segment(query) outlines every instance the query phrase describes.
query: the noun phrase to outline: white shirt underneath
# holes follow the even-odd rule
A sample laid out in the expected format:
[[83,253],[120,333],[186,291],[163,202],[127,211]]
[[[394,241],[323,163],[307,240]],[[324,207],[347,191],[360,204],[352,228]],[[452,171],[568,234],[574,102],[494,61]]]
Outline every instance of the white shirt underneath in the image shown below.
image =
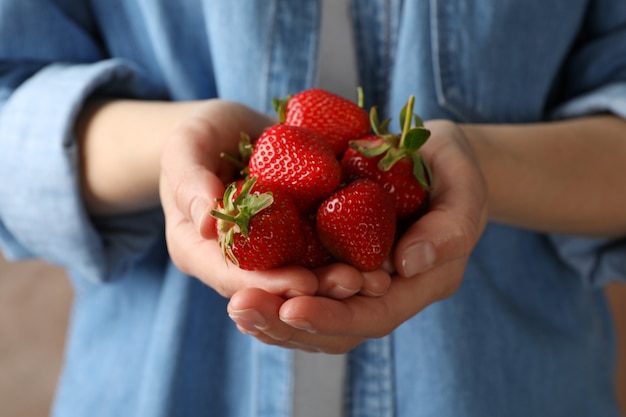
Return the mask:
[[[318,86],[356,102],[358,81],[349,0],[322,0],[322,17],[318,63]],[[343,403],[346,365],[345,365],[346,355],[332,355],[295,351],[294,360],[294,417],[343,417]]]

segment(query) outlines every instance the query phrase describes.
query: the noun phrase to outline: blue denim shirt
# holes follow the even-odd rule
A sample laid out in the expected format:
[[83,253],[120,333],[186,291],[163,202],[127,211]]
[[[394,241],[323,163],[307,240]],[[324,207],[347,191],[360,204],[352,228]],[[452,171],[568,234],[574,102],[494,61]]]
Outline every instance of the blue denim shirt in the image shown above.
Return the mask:
[[[77,147],[71,130],[84,99],[94,94],[143,99],[187,100],[220,97],[237,101],[271,113],[271,99],[315,85],[320,2],[313,0],[188,0],[170,1],[108,0],[2,0],[0,7],[0,179],[0,246],[9,258],[39,257],[68,268],[76,293],[64,368],[52,415],[59,417],[166,416],[290,416],[291,407],[291,351],[264,345],[238,332],[226,314],[226,300],[193,278],[182,275],[169,260],[164,242],[162,213],[156,211],[96,220],[87,216],[79,195]],[[610,319],[599,285],[626,277],[625,241],[539,234],[491,223],[472,255],[463,284],[455,295],[426,309],[385,338],[369,340],[349,353],[345,414],[358,417],[413,416],[461,417],[466,416],[618,416],[613,391],[614,342]],[[357,41],[360,80],[370,104],[377,103],[385,114],[396,115],[410,93],[416,96],[416,111],[425,118],[443,118],[472,122],[532,122],[608,111],[626,117],[626,3],[622,0],[385,0],[354,0],[352,8]]]

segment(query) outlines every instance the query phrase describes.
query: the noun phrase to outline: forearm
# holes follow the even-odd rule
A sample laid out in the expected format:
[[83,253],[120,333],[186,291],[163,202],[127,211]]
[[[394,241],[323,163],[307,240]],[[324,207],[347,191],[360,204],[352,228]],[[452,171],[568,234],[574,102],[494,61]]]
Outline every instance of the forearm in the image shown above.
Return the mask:
[[626,234],[626,194],[623,190],[626,176],[626,121],[616,117],[608,116],[594,116],[566,121],[521,125],[466,125],[462,126],[475,150],[488,185],[490,220],[547,232],[567,233],[597,236],[613,236]]
[[147,101],[117,100],[91,102],[86,106],[77,122],[75,131],[78,139],[81,159],[81,185],[84,201],[89,212],[95,215],[103,215],[120,213],[156,207],[159,203],[158,187],[161,150],[164,140],[184,116],[189,113],[194,103],[151,102]]

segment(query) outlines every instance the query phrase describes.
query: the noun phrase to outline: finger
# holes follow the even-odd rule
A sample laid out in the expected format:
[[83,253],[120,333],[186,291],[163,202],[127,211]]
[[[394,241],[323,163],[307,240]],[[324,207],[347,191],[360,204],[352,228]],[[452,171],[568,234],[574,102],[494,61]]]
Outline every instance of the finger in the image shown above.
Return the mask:
[[305,294],[314,294],[318,287],[318,281],[316,275],[305,268],[294,266],[287,266],[265,271],[246,271],[225,260],[220,247],[216,239],[206,239],[201,237],[189,221],[181,217],[177,220],[170,218],[166,223],[166,231],[168,248],[172,260],[181,271],[189,275],[196,277],[214,289],[224,297],[229,297],[241,288],[259,287],[270,293],[279,295],[287,298]]
[[391,275],[387,272],[381,269],[367,272],[362,272],[363,282],[361,290],[358,294],[372,297],[378,297],[386,294],[391,284]]
[[220,172],[219,163],[201,155],[210,155],[212,151],[205,137],[201,137],[201,132],[190,128],[180,128],[172,137],[163,154],[160,185],[161,198],[167,215],[177,209],[187,220],[191,221],[198,233],[206,238],[212,238],[216,236],[214,219],[207,214],[216,207],[217,201],[224,193],[224,181],[213,172]]
[[282,340],[263,331],[253,327],[252,329],[244,325],[237,324],[237,329],[243,333],[254,337],[261,342],[270,345],[290,349],[295,349],[313,353],[340,354],[347,353],[365,340],[362,338],[356,338],[344,336],[308,335],[303,336],[308,340],[301,342],[297,342],[290,340]]
[[437,265],[467,256],[476,244],[485,226],[487,216],[486,201],[486,188],[482,177],[469,150],[462,146],[445,146],[445,139],[424,150],[424,156],[427,158],[433,172],[433,181],[429,211],[408,229],[398,242],[394,252],[394,260],[397,271],[404,277],[414,276]]
[[[394,278],[386,295],[379,297],[354,296],[342,301],[322,297],[306,296],[293,298],[284,302],[279,311],[280,320],[295,328],[313,334],[331,336],[349,336],[355,338],[385,337],[398,326],[432,303],[450,296],[460,285],[467,259],[453,261],[413,279]],[[292,335],[293,341],[301,341],[297,335]]]
[[245,325],[236,324],[237,328],[241,333],[246,334],[253,337],[259,341],[268,345],[275,346],[279,346],[286,349],[296,349],[301,350],[306,352],[315,353],[322,352],[322,350],[308,346],[302,345],[285,340],[286,341],[277,340],[264,333],[260,330],[256,328]]
[[[257,289],[252,289],[248,291],[243,291],[233,297],[236,300],[230,302],[228,308],[229,317],[236,323],[238,329],[243,333],[253,336],[263,343],[293,349],[301,349],[309,351],[316,351],[316,349],[308,346],[300,345],[291,341],[287,332],[274,331],[277,323],[279,327],[289,328],[277,320],[279,307],[284,302],[283,298],[277,297]],[[289,333],[295,333],[299,331],[290,327]]]
[[346,264],[340,263],[336,263],[327,266],[315,269],[314,272],[318,278],[319,282],[318,295],[329,297],[336,299],[342,299],[347,298],[359,292],[363,285],[363,276],[358,270]]
[[317,276],[319,281],[319,287],[317,295],[325,296],[336,299],[344,299],[357,294],[372,296],[379,296],[384,294],[387,290],[390,284],[391,279],[388,273],[381,270],[366,272],[360,271],[349,265],[341,263],[337,263],[320,268],[315,269],[314,272]]
[[359,337],[316,334],[311,332],[295,328],[284,323],[279,318],[278,312],[285,300],[258,289],[247,289],[239,292],[233,296],[228,306],[228,312],[231,318],[242,332],[253,336],[264,343],[283,347],[314,352],[337,353],[344,353],[361,343],[364,339]]
[[216,206],[216,200],[223,196],[224,184],[231,181],[235,172],[234,166],[220,156],[224,153],[237,154],[241,132],[245,132],[254,137],[258,136],[266,126],[272,123],[272,119],[247,107],[237,103],[220,100],[209,100],[198,107],[192,115],[173,132],[166,144],[161,159],[162,181],[161,192],[169,192],[176,208],[192,221],[201,235],[208,238],[214,236],[214,219],[207,214]]

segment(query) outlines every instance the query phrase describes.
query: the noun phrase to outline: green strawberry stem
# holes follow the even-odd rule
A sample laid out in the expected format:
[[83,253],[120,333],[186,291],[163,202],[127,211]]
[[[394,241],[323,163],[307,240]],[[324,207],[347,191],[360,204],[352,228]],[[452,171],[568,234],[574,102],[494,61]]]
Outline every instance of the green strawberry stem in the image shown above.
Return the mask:
[[285,123],[286,119],[286,107],[288,102],[294,95],[289,95],[284,98],[272,98],[272,105],[278,117],[279,123]]
[[238,195],[234,197],[238,188],[236,182],[229,184],[225,191],[223,201],[223,209],[211,210],[210,214],[218,220],[217,228],[219,235],[219,241],[224,257],[228,257],[234,263],[238,266],[238,262],[232,251],[232,247],[235,233],[239,233],[247,239],[249,235],[249,223],[254,216],[271,205],[274,201],[272,192],[267,192],[259,194],[250,194],[258,178],[254,177],[243,183]]
[[402,130],[400,135],[389,133],[388,129],[390,118],[380,122],[377,109],[374,105],[370,110],[370,120],[373,132],[380,138],[373,140],[369,139],[355,140],[350,143],[351,147],[367,157],[374,157],[385,154],[378,163],[379,170],[389,171],[398,161],[406,157],[412,160],[414,177],[425,190],[430,190],[431,170],[421,156],[419,150],[430,136],[430,131],[424,127],[422,119],[413,112],[415,98],[412,94],[400,113],[400,125]]
[[401,121],[402,130],[399,144],[399,148],[405,149],[406,137],[411,125],[414,103],[414,96],[411,94],[407,103],[403,109],[403,112],[401,112],[401,117],[400,121]]
[[248,134],[242,131],[240,134],[240,140],[238,146],[239,155],[237,156],[227,152],[220,153],[221,158],[227,161],[239,170],[239,174],[243,176],[247,176],[249,171],[248,164],[249,161],[254,148],[254,146],[250,137]]
[[227,161],[231,164],[241,172],[247,168],[247,164],[243,163],[240,159],[233,155],[229,153],[225,152],[221,152],[220,155],[221,158]]
[[360,86],[358,87],[357,88],[357,105],[361,108],[365,107],[364,106],[364,94],[363,90],[361,86]]
[[[413,113],[414,102],[415,98],[411,95],[408,102],[403,109],[401,113],[401,119],[402,131],[398,147],[407,151],[410,152],[418,151],[430,136],[430,131],[425,128],[424,127],[422,119],[417,115]],[[410,127],[412,122],[415,127]]]
[[247,165],[254,149],[250,135],[242,131],[240,134],[240,140],[238,144],[238,148],[240,157],[243,163]]

